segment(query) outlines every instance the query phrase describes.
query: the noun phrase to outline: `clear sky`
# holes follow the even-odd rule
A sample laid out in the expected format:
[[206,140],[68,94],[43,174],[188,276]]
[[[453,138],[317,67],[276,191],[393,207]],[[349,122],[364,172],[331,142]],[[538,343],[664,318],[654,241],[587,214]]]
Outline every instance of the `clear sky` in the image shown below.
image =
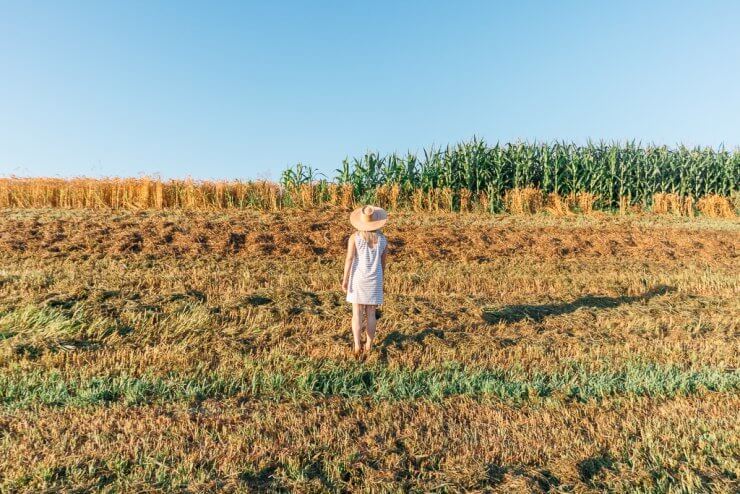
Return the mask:
[[158,173],[165,177],[226,178],[278,178],[282,169],[299,161],[331,173],[344,158],[375,150],[385,153],[453,143],[477,135],[490,141],[535,140],[637,139],[645,143],[740,146],[740,1],[540,1],[314,1],[200,1],[0,1],[0,175],[45,176],[129,176]]

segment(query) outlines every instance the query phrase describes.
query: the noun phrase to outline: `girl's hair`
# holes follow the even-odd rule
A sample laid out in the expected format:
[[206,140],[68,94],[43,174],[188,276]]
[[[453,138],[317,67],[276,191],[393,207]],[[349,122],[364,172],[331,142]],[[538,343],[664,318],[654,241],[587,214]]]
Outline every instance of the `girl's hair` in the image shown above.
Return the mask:
[[383,233],[379,229],[372,231],[359,231],[357,232],[363,239],[366,243],[372,247],[374,247],[378,242],[379,235]]

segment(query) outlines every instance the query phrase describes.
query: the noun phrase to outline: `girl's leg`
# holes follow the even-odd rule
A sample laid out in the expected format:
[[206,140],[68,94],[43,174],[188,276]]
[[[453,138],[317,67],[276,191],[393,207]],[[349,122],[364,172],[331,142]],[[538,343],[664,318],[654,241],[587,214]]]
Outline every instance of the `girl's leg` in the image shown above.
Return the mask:
[[367,340],[365,345],[365,349],[369,351],[372,348],[372,344],[376,334],[376,320],[375,313],[376,305],[364,305],[365,313],[367,320],[367,325],[366,329],[367,333]]
[[362,316],[362,312],[360,304],[353,303],[352,306],[353,313],[352,316],[352,330],[354,341],[354,349],[357,353],[357,351],[361,350],[361,334],[362,322],[361,320]]

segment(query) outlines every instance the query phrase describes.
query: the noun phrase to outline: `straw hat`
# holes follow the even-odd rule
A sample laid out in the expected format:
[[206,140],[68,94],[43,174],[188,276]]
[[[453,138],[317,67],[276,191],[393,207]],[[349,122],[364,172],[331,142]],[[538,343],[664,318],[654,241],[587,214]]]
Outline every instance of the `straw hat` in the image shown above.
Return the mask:
[[350,216],[350,223],[359,231],[371,231],[379,229],[383,227],[387,221],[388,215],[384,209],[370,205],[366,205],[353,211]]

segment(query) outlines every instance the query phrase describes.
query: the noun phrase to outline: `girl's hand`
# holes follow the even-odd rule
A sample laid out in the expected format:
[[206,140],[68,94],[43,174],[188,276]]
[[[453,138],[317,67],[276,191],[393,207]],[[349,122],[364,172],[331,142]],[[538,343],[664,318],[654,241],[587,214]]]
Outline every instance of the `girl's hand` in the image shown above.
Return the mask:
[[348,289],[348,284],[347,280],[343,280],[341,285],[342,287],[342,291],[346,293]]

